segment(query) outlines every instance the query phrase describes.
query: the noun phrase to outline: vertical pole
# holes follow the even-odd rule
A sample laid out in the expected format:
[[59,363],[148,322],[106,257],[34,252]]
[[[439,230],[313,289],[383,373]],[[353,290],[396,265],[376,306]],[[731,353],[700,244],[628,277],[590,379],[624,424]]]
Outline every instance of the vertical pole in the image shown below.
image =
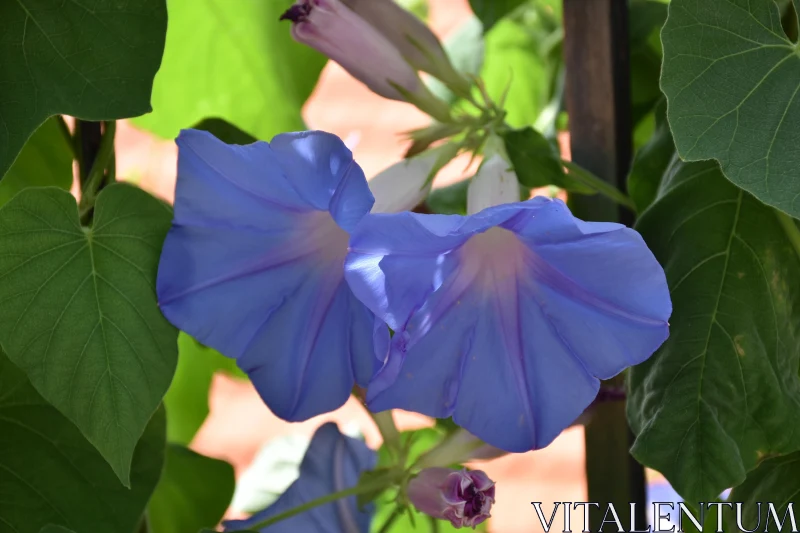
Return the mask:
[[85,184],[85,181],[93,165],[99,149],[102,137],[101,123],[81,120],[76,120],[76,136],[79,146],[79,165],[81,190]]
[[[565,33],[564,52],[567,72],[566,103],[569,116],[571,151],[574,161],[624,191],[632,153],[632,135],[630,119],[630,83],[628,37],[628,0],[563,0]],[[635,523],[637,530],[646,528],[646,500],[644,470],[629,454],[632,436],[626,420],[624,402],[609,402],[597,405],[585,430],[588,501],[600,503],[600,509],[593,508],[590,516],[591,530],[598,531],[608,502],[613,504],[625,528]],[[634,215],[603,197],[575,195],[569,199],[573,213],[581,219],[599,221],[616,221],[631,225]],[[631,518],[630,503],[636,503],[636,511]],[[619,376],[613,382],[621,385],[623,377]]]

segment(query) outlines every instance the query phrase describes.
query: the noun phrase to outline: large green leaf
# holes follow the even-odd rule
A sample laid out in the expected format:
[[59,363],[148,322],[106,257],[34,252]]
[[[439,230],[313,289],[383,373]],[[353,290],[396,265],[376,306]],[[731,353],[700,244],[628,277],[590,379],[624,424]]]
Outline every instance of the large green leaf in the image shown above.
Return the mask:
[[94,0],[90,3],[74,1],[54,2],[46,0],[7,0],[0,3],[0,85],[2,89],[0,110],[0,178],[7,171],[32,133],[51,115],[66,114],[89,120],[107,120],[136,116],[150,111],[150,97],[153,79],[161,61],[164,44],[167,20],[164,0],[143,0],[136,2],[120,2],[113,0]]
[[221,118],[262,140],[270,140],[276,133],[305,129],[299,111],[314,87],[326,58],[312,49],[294,42],[290,35],[290,24],[277,19],[292,4],[292,0],[238,0],[234,5],[228,0],[168,0],[170,22],[162,67],[156,77],[153,92],[153,113],[137,120],[137,124],[167,138],[174,138],[181,128],[187,128],[207,117]]
[[480,19],[484,26],[484,31],[488,32],[498,21],[526,2],[526,0],[470,0],[470,4],[475,15]]
[[642,463],[662,472],[683,497],[691,502],[712,501],[726,488],[740,484],[762,457],[800,450],[800,380],[797,373],[800,353],[800,234],[790,218],[768,207],[724,179],[716,162],[674,164],[663,182],[658,199],[644,214],[636,227],[665,269],[674,307],[669,338],[652,358],[632,369],[628,416],[637,438],[631,453]]
[[49,524],[80,532],[127,533],[134,531],[160,476],[164,455],[164,410],[158,410],[149,423],[136,448],[131,469],[130,490],[124,487],[106,462],[70,421],[41,397],[18,368],[0,352],[0,469],[0,531],[19,533],[36,533]]
[[784,34],[777,5],[771,0],[674,0],[670,3],[668,20],[662,33],[664,60],[661,85],[668,99],[668,115],[678,151],[684,160],[699,161],[713,158],[719,161],[726,177],[764,202],[795,216],[800,216],[800,85],[800,48]]
[[72,169],[72,152],[56,118],[50,118],[42,124],[25,145],[14,163],[0,182],[0,206],[9,201],[13,196],[26,187],[43,186],[56,186],[66,190],[70,189],[73,180]]
[[164,472],[148,506],[148,515],[151,533],[191,533],[205,527],[215,527],[223,517],[233,495],[235,483],[233,467],[225,461],[210,458],[196,453],[182,446],[171,444],[167,447]]
[[92,230],[81,228],[75,199],[67,192],[54,188],[25,189],[0,209],[0,340],[10,359],[23,370],[40,393],[73,422],[106,459],[126,486],[134,448],[167,389],[176,366],[177,332],[162,316],[156,304],[154,285],[161,246],[172,217],[168,207],[141,190],[125,184],[114,184],[99,193]]
[[226,358],[213,349],[205,347],[188,335],[182,332],[178,335],[178,364],[172,382],[164,400],[167,411],[167,437],[170,442],[181,444],[189,444],[207,417],[209,410],[208,400],[210,387],[214,375],[218,370],[233,373],[239,372],[233,359]]
[[[758,502],[761,502],[761,520],[759,530],[764,532],[769,515],[770,525],[774,523],[767,503],[772,503],[777,514],[779,522],[783,517],[789,503],[797,504],[800,499],[800,453],[795,453],[784,456],[765,460],[752,472],[748,476],[746,481],[732,491],[729,501],[742,502],[742,523],[746,529],[752,529],[759,521],[758,513],[759,511]],[[795,505],[795,514],[799,510]],[[778,531],[777,527],[769,531]]]

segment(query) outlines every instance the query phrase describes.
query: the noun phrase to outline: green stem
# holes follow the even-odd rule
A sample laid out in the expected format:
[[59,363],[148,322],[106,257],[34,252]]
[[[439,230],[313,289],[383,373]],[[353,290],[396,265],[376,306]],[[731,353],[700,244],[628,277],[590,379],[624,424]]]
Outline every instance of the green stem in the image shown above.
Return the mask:
[[562,164],[568,169],[571,177],[580,181],[592,189],[620,205],[624,206],[635,211],[635,206],[632,200],[626,195],[610,183],[601,179],[579,165],[570,161],[562,160]]
[[388,533],[396,520],[399,518],[402,513],[401,508],[397,507],[379,530],[378,533]]
[[326,495],[271,517],[263,521],[249,527],[250,530],[257,531],[294,516],[298,515],[315,508],[344,498],[372,492],[383,489],[387,487],[387,482],[384,476],[370,483],[359,484],[353,487]]
[[106,170],[114,159],[114,142],[116,126],[115,121],[110,121],[105,123],[105,131],[98,150],[97,155],[88,174],[82,193],[80,204],[80,211],[82,220],[86,217],[91,210],[98,194],[104,183],[104,178]]
[[401,450],[401,445],[400,434],[394,422],[392,410],[375,413],[369,412],[379,430],[382,436],[384,443],[390,451],[398,457]]
[[775,209],[774,211],[786,235],[800,259],[800,229],[793,218],[779,210]]

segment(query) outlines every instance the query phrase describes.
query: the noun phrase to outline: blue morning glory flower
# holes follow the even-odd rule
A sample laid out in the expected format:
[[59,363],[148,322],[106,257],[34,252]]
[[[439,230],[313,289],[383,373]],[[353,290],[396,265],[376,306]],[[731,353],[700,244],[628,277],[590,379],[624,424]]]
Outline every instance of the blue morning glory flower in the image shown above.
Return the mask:
[[[326,423],[317,430],[301,464],[299,477],[280,497],[275,503],[245,520],[226,521],[225,525],[226,531],[245,530],[271,517],[332,493],[356,486],[362,473],[375,467],[377,460],[376,454],[361,441],[342,435],[334,423]],[[319,532],[340,533],[368,533],[374,508],[372,503],[359,510],[356,496],[350,496],[315,508],[262,529],[270,533],[315,533]]]
[[273,413],[289,421],[303,420],[340,407],[348,398],[355,382],[365,385],[372,375],[376,363],[373,339],[389,338],[385,328],[376,327],[374,315],[354,297],[343,277],[343,263],[348,247],[349,233],[371,208],[374,201],[363,173],[339,137],[319,131],[277,135],[270,143],[260,142],[245,146],[227,145],[204,131],[186,130],[177,139],[179,153],[174,222],[165,241],[158,272],[157,289],[162,313],[177,327],[225,355],[236,359]]
[[600,379],[607,379],[648,358],[667,338],[671,303],[664,272],[637,232],[615,223],[587,223],[573,217],[563,202],[538,197],[528,201],[492,206],[470,216],[423,215],[412,213],[368,215],[353,232],[345,267],[347,280],[357,296],[395,331],[386,363],[369,385],[367,400],[372,411],[400,408],[440,418],[452,416],[455,422],[489,444],[508,451],[521,452],[546,446],[592,402],[598,391]]

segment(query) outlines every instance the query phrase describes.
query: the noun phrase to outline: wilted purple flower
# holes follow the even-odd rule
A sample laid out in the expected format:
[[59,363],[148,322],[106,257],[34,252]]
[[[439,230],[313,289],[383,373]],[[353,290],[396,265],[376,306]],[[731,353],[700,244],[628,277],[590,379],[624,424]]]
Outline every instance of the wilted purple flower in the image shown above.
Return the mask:
[[527,201],[497,205],[468,216],[424,215],[413,213],[367,215],[352,233],[345,270],[352,292],[395,331],[386,363],[369,385],[367,399],[371,411],[401,408],[439,418],[453,417],[455,422],[489,444],[508,451],[521,452],[546,446],[578,417],[597,395],[600,379],[607,379],[648,358],[667,338],[671,303],[664,272],[638,233],[617,223],[587,223],[573,217],[563,202],[539,197]]
[[469,82],[454,69],[438,38],[422,21],[392,0],[342,0],[348,7],[365,20],[394,45],[404,58],[415,68],[429,73],[463,92],[469,92]]
[[[361,441],[342,435],[334,423],[326,423],[316,431],[301,464],[299,477],[280,497],[275,503],[245,520],[235,520],[224,522],[226,532],[250,528],[274,516],[326,495],[353,487],[357,484],[362,473],[373,468],[378,460],[376,454]],[[355,533],[368,533],[374,508],[374,503],[359,509],[356,496],[347,498],[319,506],[260,530],[269,533],[318,533],[323,524],[325,531]]]
[[441,120],[449,120],[449,109],[447,105],[435,98],[421,81],[416,72],[391,42],[366,21],[338,0],[300,0],[282,15],[281,20],[287,19],[293,22],[292,35],[297,41],[312,47],[339,63],[342,67],[376,93],[390,99],[412,102],[424,111]]
[[490,511],[495,499],[495,485],[484,472],[478,470],[468,471],[464,469],[460,471],[446,468],[428,468],[423,470],[408,483],[408,498],[419,511],[436,518],[449,520],[454,527],[475,527],[490,517]]
[[319,132],[288,133],[276,136],[271,143],[259,142],[245,146],[227,145],[206,132],[185,129],[178,138],[179,161],[173,225],[164,244],[158,272],[157,289],[161,311],[177,327],[225,355],[236,359],[270,409],[283,420],[298,421],[338,408],[347,400],[355,383],[365,385],[373,374],[377,351],[386,351],[373,343],[389,342],[385,326],[375,328],[375,316],[357,300],[343,278],[343,263],[348,247],[349,233],[374,204],[364,176],[351,153],[335,135]]

